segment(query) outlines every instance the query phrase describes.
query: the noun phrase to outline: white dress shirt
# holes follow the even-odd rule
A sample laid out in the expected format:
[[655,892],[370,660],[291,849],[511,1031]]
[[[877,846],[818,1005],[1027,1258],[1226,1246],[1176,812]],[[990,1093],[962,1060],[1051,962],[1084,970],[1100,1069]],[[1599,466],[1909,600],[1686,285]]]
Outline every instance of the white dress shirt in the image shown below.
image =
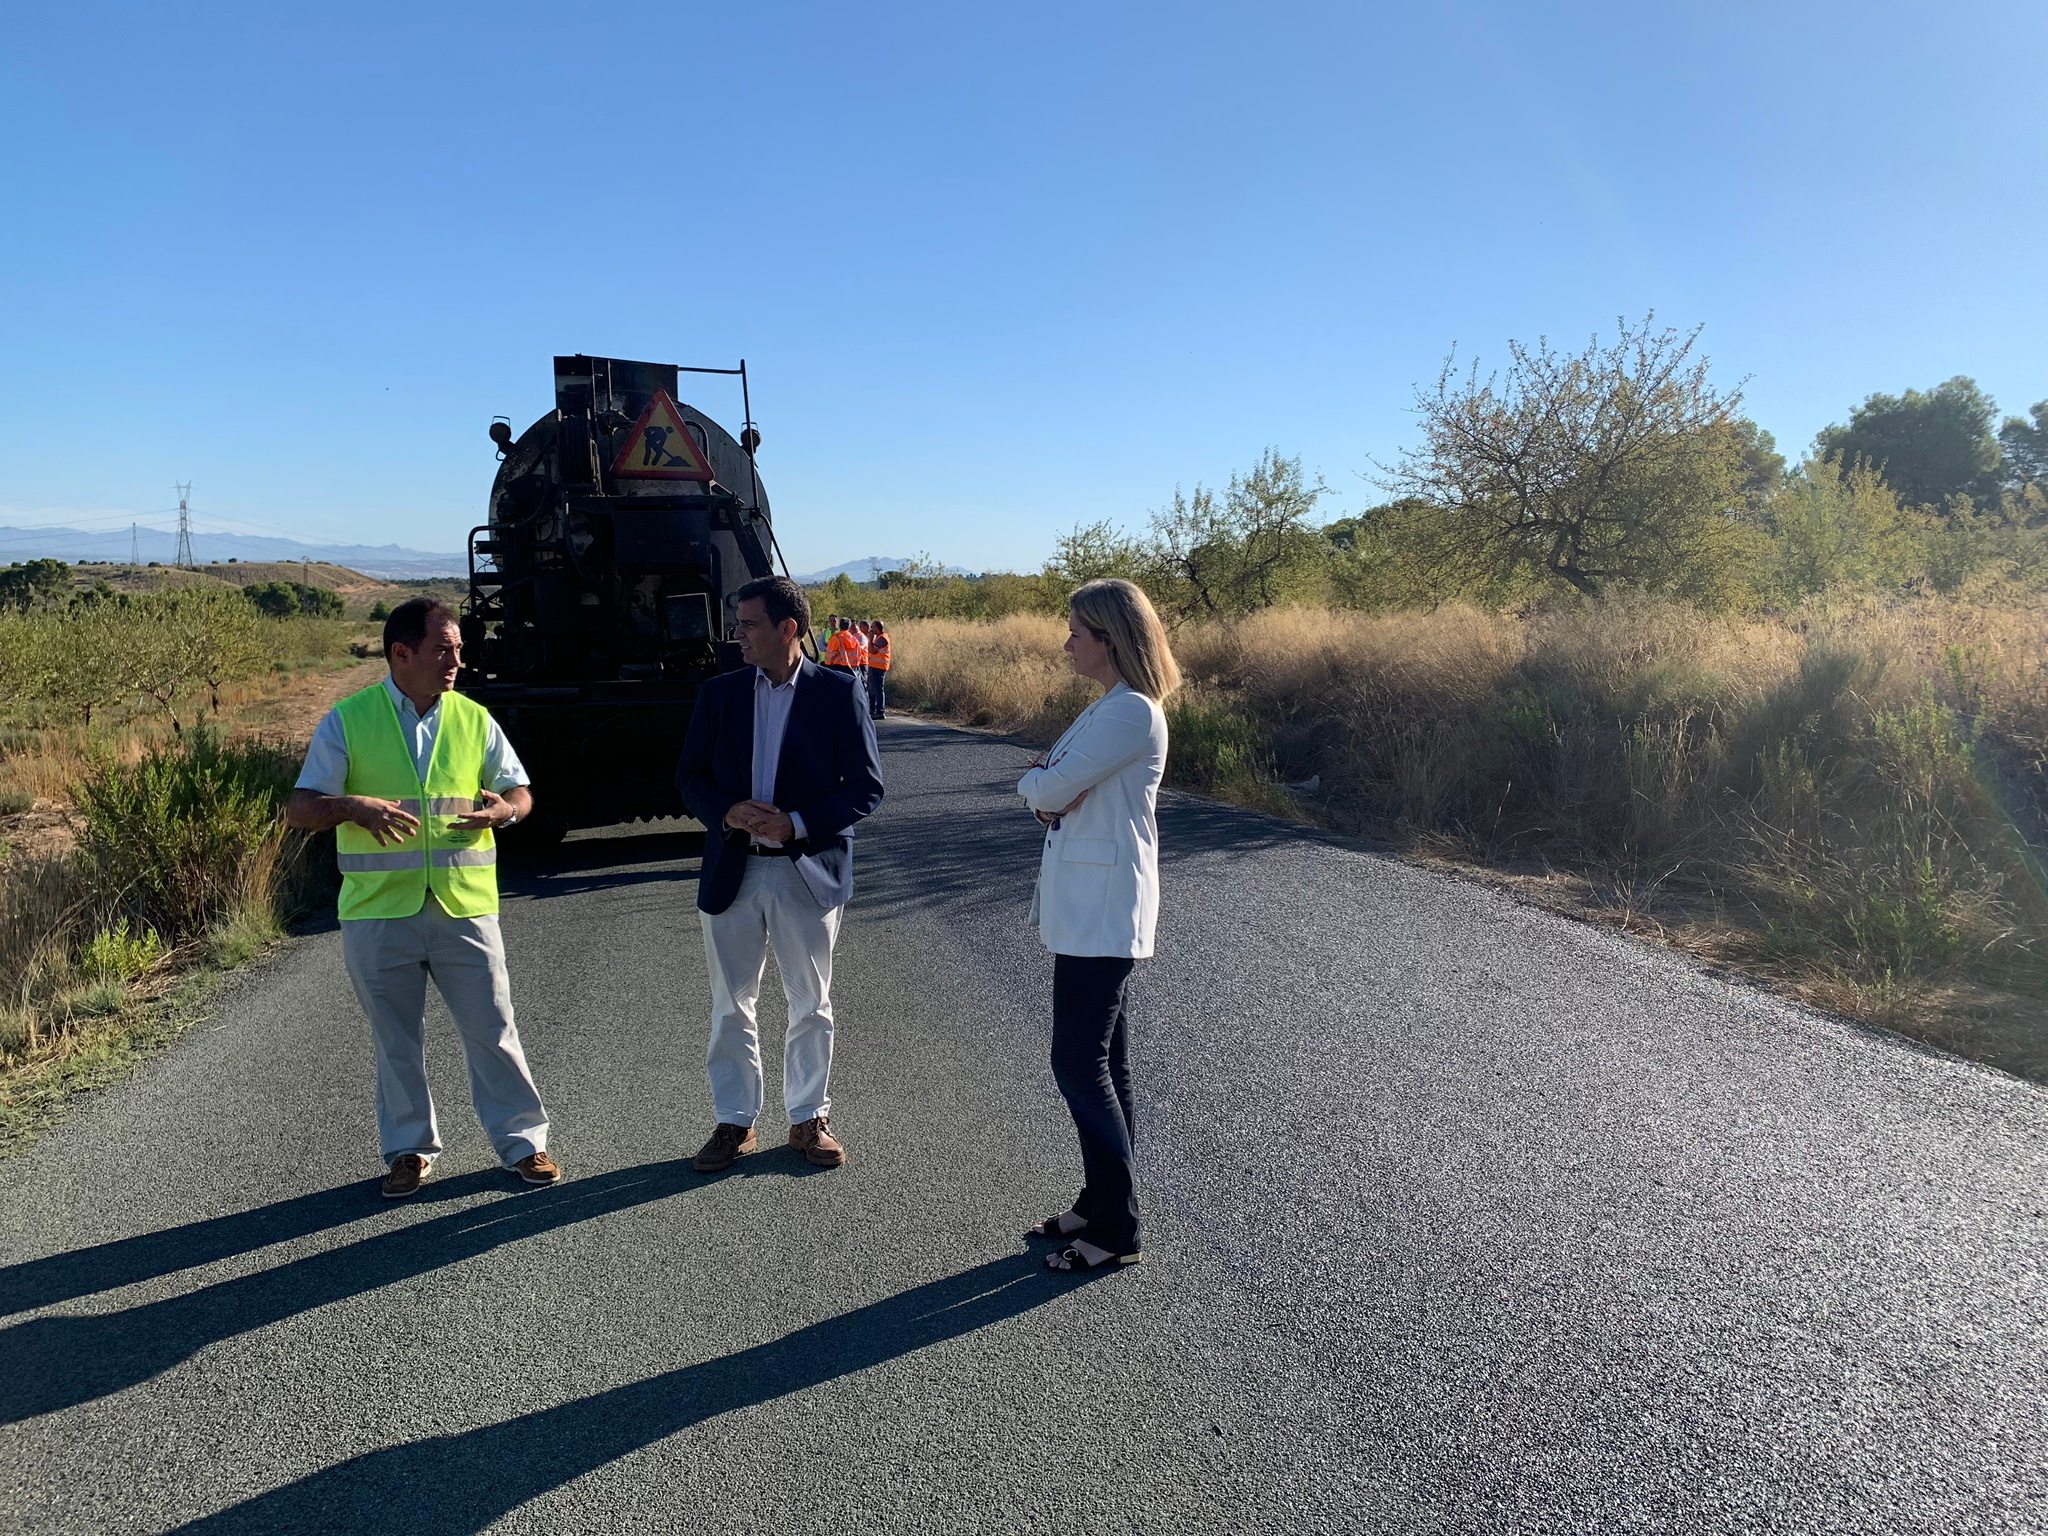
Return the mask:
[[[776,686],[765,672],[757,667],[754,694],[753,733],[752,799],[772,805],[781,752],[801,670],[800,664],[785,683]],[[807,836],[801,817],[789,811],[798,842]],[[752,841],[758,846],[782,847],[779,841],[755,836]]]
[[[338,710],[330,710],[315,729],[296,787],[327,795],[344,794],[349,766],[346,736]],[[396,709],[398,720],[420,779],[424,784],[432,759],[441,718],[438,697],[423,716],[388,674],[383,683]],[[498,723],[492,718],[488,719],[481,784],[497,794],[532,782]]]

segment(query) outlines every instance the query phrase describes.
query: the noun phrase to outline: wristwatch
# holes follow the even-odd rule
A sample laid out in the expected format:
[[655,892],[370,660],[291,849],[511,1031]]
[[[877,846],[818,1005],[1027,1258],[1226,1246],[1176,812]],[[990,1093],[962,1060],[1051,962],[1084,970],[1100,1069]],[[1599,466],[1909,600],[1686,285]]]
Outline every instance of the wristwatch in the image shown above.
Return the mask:
[[520,819],[519,814],[515,809],[502,825],[508,827],[515,824]]

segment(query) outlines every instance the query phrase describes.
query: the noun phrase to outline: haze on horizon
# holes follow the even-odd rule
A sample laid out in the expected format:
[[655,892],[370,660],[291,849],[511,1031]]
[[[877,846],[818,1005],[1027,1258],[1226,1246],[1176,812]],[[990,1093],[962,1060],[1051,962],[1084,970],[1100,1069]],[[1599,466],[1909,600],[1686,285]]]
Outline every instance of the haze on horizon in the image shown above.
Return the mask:
[[[1379,499],[1366,476],[1410,437],[1409,399],[1451,349],[1498,361],[1510,337],[1576,346],[1624,316],[1705,328],[1702,346],[1790,455],[1863,398],[1969,374],[2013,414],[2048,394],[2048,314],[2038,270],[2048,224],[2038,102],[2048,15],[2037,3],[1704,5],[1598,3],[1450,8],[1070,6],[991,15],[952,7],[779,5],[643,18],[523,4],[401,17],[104,6],[15,16],[0,73],[0,120],[14,143],[0,271],[9,365],[0,377],[0,524],[162,522],[173,481],[192,481],[199,525],[322,542],[457,549],[489,490],[493,413],[524,426],[551,405],[549,358],[574,351],[722,366],[747,357],[779,533],[795,570],[917,549],[970,569],[1033,568],[1075,522],[1139,523],[1180,486],[1222,482],[1272,444],[1330,481],[1332,517]],[[736,429],[738,393],[716,382],[690,398]]]

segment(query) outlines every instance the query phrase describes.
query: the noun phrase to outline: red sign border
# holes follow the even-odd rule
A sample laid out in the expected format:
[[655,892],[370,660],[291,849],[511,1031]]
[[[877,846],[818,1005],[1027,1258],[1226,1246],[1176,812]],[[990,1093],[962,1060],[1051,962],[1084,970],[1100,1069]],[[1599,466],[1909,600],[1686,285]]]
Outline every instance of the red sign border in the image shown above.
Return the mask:
[[[714,476],[706,454],[698,445],[677,403],[664,391],[658,390],[627,435],[623,447],[609,470],[616,477],[712,481]],[[665,401],[681,431],[692,465],[681,469],[628,467],[628,462],[640,447],[646,429],[657,407]]]

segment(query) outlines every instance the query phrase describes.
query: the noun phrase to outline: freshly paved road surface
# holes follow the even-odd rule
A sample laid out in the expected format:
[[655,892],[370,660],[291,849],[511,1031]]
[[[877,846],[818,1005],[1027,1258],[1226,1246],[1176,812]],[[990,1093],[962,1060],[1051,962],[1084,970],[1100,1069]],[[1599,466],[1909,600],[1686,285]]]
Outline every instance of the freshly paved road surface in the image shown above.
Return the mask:
[[1037,836],[1007,793],[1025,753],[1002,741],[901,723],[885,733],[890,798],[860,841],[861,886],[840,946],[838,1120],[853,1161],[820,1175],[778,1148],[708,1180],[686,1167],[710,1120],[702,1072],[706,987],[685,838],[594,838],[513,881],[504,917],[523,1028],[571,1181],[525,1194],[491,1166],[444,1027],[435,1064],[449,1151],[424,1195],[396,1207],[377,1199],[367,1040],[327,931],[238,984],[213,1021],[11,1165],[0,1198],[0,1528],[36,1532],[908,1531],[2005,1532],[2048,1530],[2048,1092],[1716,982],[1669,955],[1258,817],[1176,798],[1163,815],[1166,919],[1136,993],[1151,1263],[1081,1283],[1042,1274],[1017,1232],[1071,1194],[1078,1157],[1044,1063],[1050,964],[1021,922]]

